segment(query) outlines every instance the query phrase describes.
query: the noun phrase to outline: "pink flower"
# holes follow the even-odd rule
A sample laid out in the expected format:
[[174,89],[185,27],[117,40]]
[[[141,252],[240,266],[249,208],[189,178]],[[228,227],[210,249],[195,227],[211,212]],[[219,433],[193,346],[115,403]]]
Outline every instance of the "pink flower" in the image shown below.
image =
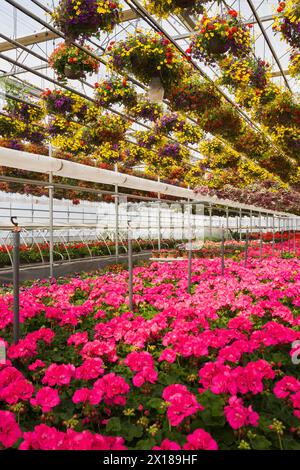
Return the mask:
[[94,385],[93,389],[91,393],[91,400],[90,400],[92,404],[97,404],[98,396],[103,395],[105,404],[109,406],[114,405],[124,406],[126,403],[126,399],[125,395],[129,392],[130,388],[129,386],[123,378],[113,373],[110,373],[97,380]]
[[184,450],[218,450],[218,446],[216,442],[209,433],[200,428],[198,429],[197,429],[191,434],[187,436],[187,442],[183,447]]
[[173,441],[171,441],[168,439],[164,439],[160,445],[161,446],[155,446],[151,449],[154,450],[170,450],[172,451],[181,450],[181,449],[180,445]]
[[21,429],[17,423],[16,424],[15,416],[12,412],[0,410],[0,443],[6,448],[12,447],[16,442],[22,435]]
[[60,403],[60,399],[59,396],[58,391],[49,387],[42,387],[37,393],[35,398],[31,398],[30,403],[34,406],[40,406],[42,410],[43,414],[49,412],[56,406]]
[[42,383],[52,386],[59,385],[57,386],[68,385],[75,374],[75,367],[71,364],[66,364],[58,365],[54,363],[48,367],[42,380]]
[[25,432],[23,436],[24,440],[19,446],[19,450],[61,450],[64,448],[65,434],[59,431],[54,427],[50,427],[44,424],[39,424],[41,425],[36,426],[32,432]]
[[196,413],[200,410],[204,409],[197,401],[196,397],[184,386],[179,384],[175,384],[169,386],[164,389],[163,394],[163,398],[168,404],[167,416],[171,425],[173,426],[177,426],[188,416],[192,415]]
[[250,425],[254,426],[258,426],[259,415],[253,411],[251,405],[247,408],[243,406],[243,401],[235,396],[234,396],[229,399],[229,404],[224,409],[224,413],[228,422],[233,429],[238,429],[244,426]]
[[[73,403],[77,404],[82,402],[84,403],[88,401],[89,401],[91,392],[88,388],[83,388],[75,391],[72,398]],[[99,403],[101,401],[100,399]]]
[[89,358],[84,361],[83,364],[76,369],[75,378],[78,380],[85,380],[85,381],[98,378],[98,377],[104,373],[103,362],[101,358]]
[[170,349],[165,349],[161,354],[158,360],[159,360],[159,362],[163,361],[167,361],[169,363],[174,363],[176,360],[176,353],[174,350]]
[[274,388],[274,394],[275,394],[277,398],[283,399],[287,397],[292,393],[297,392],[300,390],[300,381],[295,378],[296,377],[290,376],[286,376],[277,382]]
[[88,342],[88,333],[86,332],[79,332],[70,336],[67,342],[68,345],[72,345],[72,344],[77,347],[78,346],[84,344]]
[[38,359],[27,367],[31,371],[35,371],[36,369],[45,367],[46,364],[42,361],[39,359]]

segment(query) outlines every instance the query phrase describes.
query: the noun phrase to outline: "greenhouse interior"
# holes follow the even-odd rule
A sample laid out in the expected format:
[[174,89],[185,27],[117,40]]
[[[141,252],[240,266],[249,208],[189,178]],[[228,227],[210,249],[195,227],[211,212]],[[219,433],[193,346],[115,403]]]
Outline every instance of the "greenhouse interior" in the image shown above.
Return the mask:
[[1,0],[0,5],[1,26],[0,39],[0,450],[110,451],[110,455],[130,455],[140,450],[164,456],[164,464],[188,463],[182,459],[203,450],[300,451],[300,7],[300,0],[124,0]]

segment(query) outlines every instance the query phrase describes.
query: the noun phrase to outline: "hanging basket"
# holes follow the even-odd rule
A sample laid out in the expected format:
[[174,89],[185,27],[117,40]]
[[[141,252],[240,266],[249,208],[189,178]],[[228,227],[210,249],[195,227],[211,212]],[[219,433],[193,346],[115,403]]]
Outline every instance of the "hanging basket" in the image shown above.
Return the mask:
[[148,97],[150,102],[153,103],[162,103],[164,98],[165,91],[162,83],[160,77],[156,76],[150,80],[149,86]]
[[216,37],[214,37],[210,39],[208,47],[209,52],[213,54],[222,54],[226,53],[229,49],[230,48],[229,44],[227,44],[223,42],[218,38]]
[[80,70],[76,70],[72,67],[67,65],[64,68],[64,74],[67,78],[72,79],[78,79],[83,78],[85,74]]
[[195,0],[175,0],[174,3],[176,6],[176,7],[184,9],[192,9],[195,5]]

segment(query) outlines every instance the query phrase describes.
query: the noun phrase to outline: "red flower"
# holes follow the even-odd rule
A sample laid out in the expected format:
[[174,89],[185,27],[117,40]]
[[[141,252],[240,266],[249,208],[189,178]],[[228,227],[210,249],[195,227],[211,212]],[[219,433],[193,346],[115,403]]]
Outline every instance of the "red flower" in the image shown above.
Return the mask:
[[239,15],[238,14],[236,10],[229,10],[228,12],[230,16],[231,16],[235,18]]

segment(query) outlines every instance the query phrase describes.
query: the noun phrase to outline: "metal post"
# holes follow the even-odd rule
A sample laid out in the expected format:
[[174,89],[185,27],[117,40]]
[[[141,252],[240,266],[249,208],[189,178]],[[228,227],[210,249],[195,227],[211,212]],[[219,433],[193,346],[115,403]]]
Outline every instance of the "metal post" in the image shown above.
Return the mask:
[[295,221],[293,221],[293,238],[294,252],[296,255],[296,228],[295,230],[296,226]]
[[249,240],[249,232],[247,228],[246,233],[245,250],[245,256],[244,263],[245,267],[247,266],[248,256]]
[[132,233],[130,225],[130,221],[128,224],[128,278],[129,298],[129,308],[132,312],[133,308],[133,262],[132,241]]
[[242,210],[240,207],[239,212],[239,238],[241,242],[242,239]]
[[252,226],[252,210],[250,210],[250,231],[252,235],[253,224]]
[[54,203],[53,198],[54,188],[52,184],[53,182],[53,175],[51,172],[49,175],[49,230],[50,234],[49,253],[49,272],[50,278],[53,278],[54,274],[54,254],[53,256],[54,250],[54,235],[53,231],[54,215],[53,216]]
[[[160,193],[158,193],[158,249],[160,252],[161,248],[161,206],[160,208],[161,198]],[[160,178],[158,175],[158,183],[160,183]]]
[[[226,236],[228,236],[229,230],[229,209],[227,205],[226,210]],[[224,231],[224,228],[223,229]]]
[[19,316],[20,304],[19,300],[20,290],[20,228],[17,222],[15,222],[16,217],[11,217],[11,221],[14,226],[13,233],[13,300],[13,310],[14,314],[13,331],[13,336],[14,344],[18,343],[20,335],[20,320]]
[[261,214],[259,211],[259,226],[260,242],[260,251],[259,249],[260,255],[260,260],[262,260],[262,225]]
[[222,276],[224,275],[225,265],[225,246],[224,233],[224,229],[222,226],[221,248],[221,272]]
[[[191,285],[192,267],[192,237],[191,218],[191,207],[189,203],[188,208],[188,292],[190,295],[191,291]],[[190,200],[187,201],[190,202]]]
[[209,208],[209,234],[211,240],[212,238],[212,206],[210,203]]
[[290,254],[290,219],[288,219],[288,251]]
[[272,255],[274,255],[275,243],[275,217],[273,213],[273,225],[272,223],[273,227],[272,240]]
[[284,227],[282,227],[281,219],[280,217],[280,221],[281,235],[281,255],[283,252],[283,239],[284,241],[283,233]]
[[[115,185],[115,232],[115,258],[117,262],[119,258],[119,202],[118,189],[118,185]],[[118,172],[118,168],[116,163],[115,166],[115,172]]]

